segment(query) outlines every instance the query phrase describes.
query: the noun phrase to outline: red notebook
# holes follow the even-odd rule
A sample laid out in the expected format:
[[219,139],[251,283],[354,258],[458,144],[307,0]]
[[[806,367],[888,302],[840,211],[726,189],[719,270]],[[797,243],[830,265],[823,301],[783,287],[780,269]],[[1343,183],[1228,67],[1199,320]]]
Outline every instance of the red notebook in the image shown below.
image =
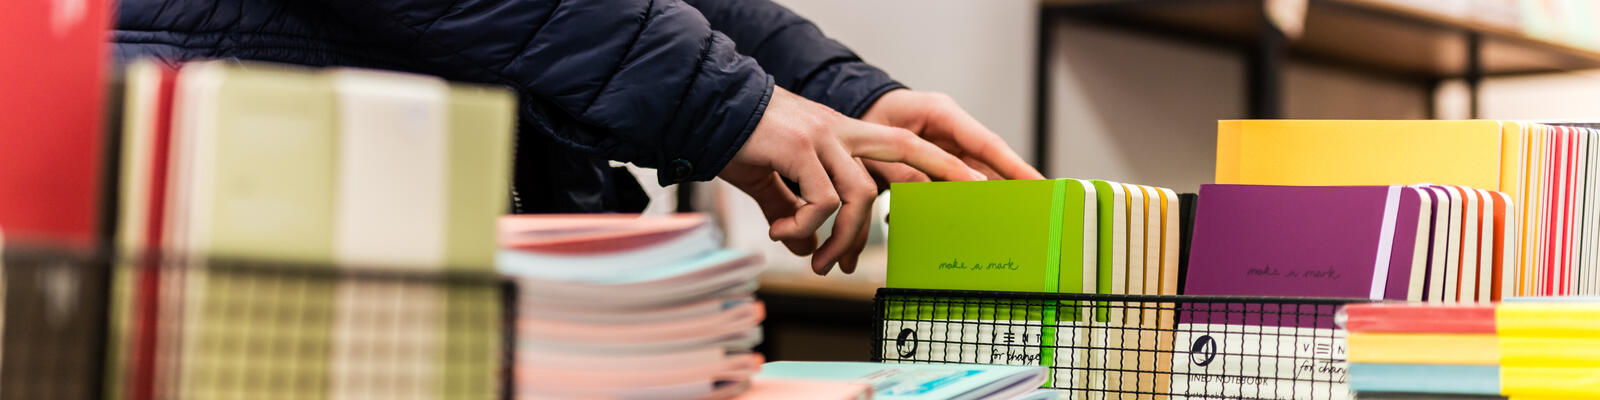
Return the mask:
[[1468,334],[1494,334],[1496,330],[1495,307],[1490,305],[1462,305],[1375,303],[1371,304],[1354,304],[1344,307],[1341,311],[1341,325],[1350,332],[1371,333],[1445,333]]
[[93,245],[96,234],[102,152],[102,104],[104,98],[109,18],[108,2],[101,0],[74,0],[70,1],[8,1],[0,15],[0,52],[6,60],[0,63],[0,151],[0,228],[9,243],[40,243],[85,249]]

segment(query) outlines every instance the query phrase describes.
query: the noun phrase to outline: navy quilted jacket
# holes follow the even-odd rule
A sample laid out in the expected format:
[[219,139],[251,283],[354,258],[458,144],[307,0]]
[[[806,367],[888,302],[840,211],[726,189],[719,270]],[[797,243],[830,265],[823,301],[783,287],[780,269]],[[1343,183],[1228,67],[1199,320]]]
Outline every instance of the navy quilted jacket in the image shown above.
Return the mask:
[[810,22],[766,0],[121,0],[115,35],[117,60],[152,56],[171,61],[201,58],[232,58],[321,66],[351,66],[420,72],[453,80],[510,86],[520,94],[513,212],[575,212],[642,210],[646,200],[631,177],[606,165],[611,159],[657,169],[663,184],[713,178],[741,146],[763,114],[774,84],[857,117],[881,94],[900,85],[862,61],[847,48],[827,38]]

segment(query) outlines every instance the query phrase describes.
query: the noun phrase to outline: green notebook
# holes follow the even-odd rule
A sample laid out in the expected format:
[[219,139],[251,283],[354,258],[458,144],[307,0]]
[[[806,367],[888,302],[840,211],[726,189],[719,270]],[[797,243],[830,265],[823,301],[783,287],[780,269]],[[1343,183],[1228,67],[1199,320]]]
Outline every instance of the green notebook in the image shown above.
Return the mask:
[[1084,228],[1093,215],[1092,186],[1074,178],[1053,180],[895,183],[892,187],[887,286],[893,288],[941,289],[1079,293],[1084,291],[1085,246],[1095,240]]
[[494,257],[497,246],[495,224],[499,215],[507,214],[511,179],[512,135],[515,129],[515,98],[512,92],[503,88],[456,84],[449,89],[449,104],[448,217],[446,223],[446,268],[455,270],[493,273]]

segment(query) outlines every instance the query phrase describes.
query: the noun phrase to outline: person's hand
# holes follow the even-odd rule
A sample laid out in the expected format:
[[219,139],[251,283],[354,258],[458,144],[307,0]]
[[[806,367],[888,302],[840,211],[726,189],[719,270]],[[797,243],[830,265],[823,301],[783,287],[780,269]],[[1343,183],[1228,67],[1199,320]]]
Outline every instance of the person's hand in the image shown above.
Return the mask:
[[[873,179],[857,158],[903,166],[925,176],[945,180],[966,180],[983,179],[983,174],[970,168],[959,159],[910,131],[856,120],[776,86],[764,114],[743,146],[718,176],[757,200],[770,225],[769,238],[781,241],[796,255],[813,254],[812,267],[817,274],[826,274],[836,262],[845,273],[853,272],[860,252],[865,244],[872,203],[877,193]],[[836,209],[838,214],[830,237],[818,248],[815,232]],[[801,195],[796,197],[780,179],[787,178],[798,183]]]
[[[973,168],[983,172],[989,179],[1044,179],[1043,175],[1023,161],[1003,140],[967,113],[950,97],[941,93],[921,92],[905,89],[891,91],[881,96],[861,117],[865,121],[909,130],[960,159]],[[929,176],[906,165],[880,161],[866,161],[865,164],[882,185],[892,182],[927,181]]]

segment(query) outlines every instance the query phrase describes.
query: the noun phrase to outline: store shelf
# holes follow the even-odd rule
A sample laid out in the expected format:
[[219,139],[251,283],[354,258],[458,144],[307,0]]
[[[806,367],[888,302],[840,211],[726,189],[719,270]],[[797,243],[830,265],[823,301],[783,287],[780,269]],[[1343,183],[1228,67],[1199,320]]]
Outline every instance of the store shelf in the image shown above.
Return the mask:
[[[1288,54],[1327,63],[1342,64],[1419,78],[1465,77],[1469,72],[1469,35],[1476,34],[1481,40],[1481,74],[1502,75],[1600,68],[1600,53],[1530,36],[1514,29],[1441,13],[1403,7],[1376,0],[1311,0],[1307,7],[1304,34],[1286,41]],[[1249,45],[1259,40],[1264,1],[1258,0],[1120,0],[1044,0],[1042,4],[1049,15],[1124,26],[1150,32],[1164,32],[1193,38]]]

